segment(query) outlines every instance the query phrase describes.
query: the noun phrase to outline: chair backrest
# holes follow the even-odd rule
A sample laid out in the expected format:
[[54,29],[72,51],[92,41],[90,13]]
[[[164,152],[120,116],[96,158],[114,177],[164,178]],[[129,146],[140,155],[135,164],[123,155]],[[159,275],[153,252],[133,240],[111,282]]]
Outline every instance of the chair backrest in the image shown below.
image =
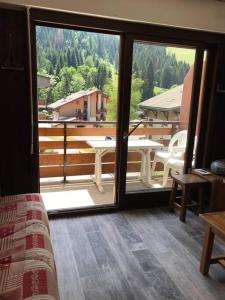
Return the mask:
[[174,147],[176,146],[178,147],[182,147],[184,150],[185,151],[186,144],[187,140],[187,130],[184,130],[180,131],[174,134],[169,143],[168,148],[169,152],[172,152]]

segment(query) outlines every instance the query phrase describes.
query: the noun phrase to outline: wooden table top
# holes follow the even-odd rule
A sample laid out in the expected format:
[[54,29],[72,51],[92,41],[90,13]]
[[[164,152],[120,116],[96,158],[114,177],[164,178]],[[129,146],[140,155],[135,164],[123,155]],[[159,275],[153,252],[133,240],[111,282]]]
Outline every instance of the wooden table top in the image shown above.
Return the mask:
[[225,179],[225,177],[211,172],[210,169],[204,169],[210,173],[211,174],[202,174],[197,171],[200,169],[192,169],[191,172],[193,174],[195,174],[202,178],[203,178],[212,183],[212,182],[217,181],[224,181]]
[[178,184],[183,185],[196,185],[207,184],[208,182],[208,181],[201,177],[194,174],[171,174],[171,177],[176,180]]
[[[154,141],[146,139],[144,140],[139,139],[141,140],[129,140],[128,143],[128,148],[131,149],[157,149],[155,150],[161,149],[165,146],[164,145]],[[99,149],[107,149],[114,150],[116,146],[116,141],[114,140],[104,140],[100,141],[100,140],[95,141],[91,140],[88,140],[87,142],[92,148]]]
[[225,235],[225,211],[221,211],[223,212],[216,212],[200,214],[199,216],[206,222],[211,226],[220,232],[224,235]]

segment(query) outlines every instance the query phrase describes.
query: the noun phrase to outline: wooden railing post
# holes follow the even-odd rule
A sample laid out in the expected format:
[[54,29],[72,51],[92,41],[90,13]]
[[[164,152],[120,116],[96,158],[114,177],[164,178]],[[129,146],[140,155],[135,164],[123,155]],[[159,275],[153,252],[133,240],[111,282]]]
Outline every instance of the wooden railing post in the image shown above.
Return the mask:
[[177,124],[172,123],[174,124],[172,124],[171,137],[177,132]]
[[64,150],[63,165],[63,181],[65,184],[67,180],[66,179],[66,173],[67,169],[66,171],[67,163],[67,124],[65,121],[64,126]]
[[[152,120],[148,118],[148,122],[149,121],[145,126],[147,128],[153,127],[153,123],[151,123]],[[145,136],[147,137],[145,138],[152,139],[152,135],[147,135],[149,136]]]

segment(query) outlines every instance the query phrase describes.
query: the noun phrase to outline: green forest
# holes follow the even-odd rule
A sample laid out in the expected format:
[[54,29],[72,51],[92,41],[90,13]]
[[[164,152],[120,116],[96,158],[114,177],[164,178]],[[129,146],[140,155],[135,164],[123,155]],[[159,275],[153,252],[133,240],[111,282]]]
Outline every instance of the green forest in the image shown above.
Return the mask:
[[[120,42],[120,37],[115,35],[62,29],[39,26],[36,26],[36,33],[37,61],[37,70],[38,74],[50,76],[51,80],[51,87],[39,90],[39,97],[46,100],[46,103],[49,104],[78,91],[98,88],[103,91],[111,98],[107,108],[107,120],[115,120],[116,116],[116,107],[118,84],[119,52]],[[166,51],[166,47],[144,43],[134,42],[133,55],[131,100],[130,119],[137,118],[138,104],[147,99],[174,86],[181,84],[190,67],[189,63],[177,60],[175,53]]]

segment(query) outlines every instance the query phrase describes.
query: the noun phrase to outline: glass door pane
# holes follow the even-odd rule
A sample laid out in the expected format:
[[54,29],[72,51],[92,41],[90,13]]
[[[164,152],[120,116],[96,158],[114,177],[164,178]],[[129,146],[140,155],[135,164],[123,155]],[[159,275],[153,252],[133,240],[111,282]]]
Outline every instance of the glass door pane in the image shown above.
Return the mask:
[[128,152],[126,182],[126,192],[153,189],[160,189],[171,187],[172,182],[168,172],[172,169],[181,173],[184,165],[184,157],[186,146],[189,115],[192,94],[192,90],[195,56],[195,49],[186,48],[140,41],[133,41],[133,55],[132,72],[131,91],[129,125],[131,133],[128,138]]
[[37,92],[39,124],[39,140],[40,182],[41,192],[48,211],[81,208],[89,208],[95,206],[114,205],[114,184],[117,114],[118,73],[119,61],[120,36],[116,34],[41,26],[36,26],[37,83]]

